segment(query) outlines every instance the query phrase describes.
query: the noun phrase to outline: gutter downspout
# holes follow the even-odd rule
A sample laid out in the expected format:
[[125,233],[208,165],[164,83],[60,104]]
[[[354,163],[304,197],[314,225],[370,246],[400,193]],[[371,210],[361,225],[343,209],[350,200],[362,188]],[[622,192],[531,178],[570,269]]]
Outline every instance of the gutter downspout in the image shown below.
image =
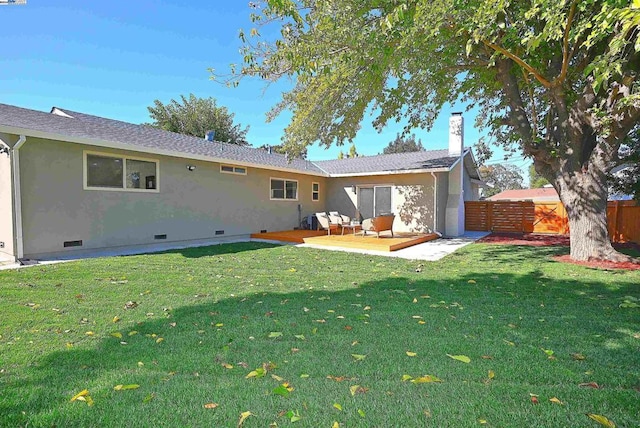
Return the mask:
[[464,235],[465,231],[465,216],[464,193],[464,179],[465,167],[464,163],[465,151],[464,144],[461,149],[460,160],[460,167],[461,171],[460,178],[460,192],[458,214],[459,229],[460,235]]
[[430,173],[434,180],[433,205],[434,212],[433,217],[433,224],[434,222],[433,232],[441,236],[443,235],[441,233],[437,231],[437,217],[438,219],[437,212],[438,212],[437,205],[437,192],[438,188],[437,183],[438,185],[437,175],[433,172]]
[[14,191],[14,205],[15,227],[16,260],[22,259],[24,256],[23,237],[22,216],[21,197],[20,174],[19,149],[26,143],[26,135],[20,135],[18,140],[11,150]]

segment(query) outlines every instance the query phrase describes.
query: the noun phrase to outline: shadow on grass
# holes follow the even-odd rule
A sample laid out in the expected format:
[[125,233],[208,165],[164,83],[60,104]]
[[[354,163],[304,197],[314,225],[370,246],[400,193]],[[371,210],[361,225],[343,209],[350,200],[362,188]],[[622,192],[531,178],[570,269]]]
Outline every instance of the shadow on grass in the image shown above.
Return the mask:
[[[596,410],[589,403],[611,403],[607,415],[623,426],[640,424],[637,412],[638,344],[630,337],[640,321],[637,312],[623,311],[617,306],[626,295],[639,293],[631,283],[614,290],[604,284],[580,278],[557,280],[536,269],[519,274],[473,272],[453,278],[391,277],[333,291],[317,289],[288,293],[261,292],[162,311],[160,316],[139,317],[140,322],[119,329],[120,338],[101,331],[100,337],[88,338],[84,349],[49,352],[28,369],[28,378],[13,382],[7,373],[0,410],[6,426],[236,426],[241,411],[254,413],[244,426],[290,425],[284,414],[290,410],[299,411],[303,418],[296,426],[330,426],[335,420],[346,426],[475,426],[480,416],[500,426],[585,426],[584,412]],[[548,257],[560,250],[517,249],[495,246],[484,253],[498,263],[508,255],[513,260]],[[178,252],[186,257],[199,257],[265,248],[265,244],[238,245],[237,251],[220,246]],[[535,392],[571,401],[570,409],[546,404],[532,411],[528,393]],[[437,385],[416,385],[400,381],[403,375],[435,375],[446,381]],[[608,387],[596,392],[577,387],[589,370],[597,371],[597,382]],[[287,399],[272,392],[286,379],[296,388]],[[68,401],[73,395],[86,388],[96,405]],[[246,379],[247,374],[269,362],[275,365],[263,378]],[[463,364],[446,357],[447,353],[469,355],[473,364]],[[117,384],[139,384],[138,390],[113,391]],[[362,394],[350,395],[348,387],[358,384],[368,389]],[[570,354],[578,352],[588,356],[587,362],[571,359]],[[488,369],[499,374],[492,384],[485,379]],[[544,350],[552,349],[558,359],[550,360]],[[345,377],[352,381],[338,382],[326,376]],[[417,352],[418,358],[408,358],[404,351]],[[337,411],[332,404],[341,402],[345,411]],[[215,410],[202,407],[207,403],[219,404]],[[352,355],[366,355],[362,361],[356,361]]]
[[179,254],[188,258],[197,258],[228,254],[242,253],[250,251],[261,250],[282,246],[278,244],[259,242],[249,242],[229,243],[225,243],[216,245],[196,247],[192,247],[155,252],[151,254]]

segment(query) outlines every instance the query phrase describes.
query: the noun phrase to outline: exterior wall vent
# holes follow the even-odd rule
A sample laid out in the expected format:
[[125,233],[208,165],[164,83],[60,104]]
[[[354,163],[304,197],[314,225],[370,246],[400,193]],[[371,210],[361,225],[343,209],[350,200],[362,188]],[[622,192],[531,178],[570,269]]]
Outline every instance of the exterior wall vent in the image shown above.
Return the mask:
[[261,233],[267,233],[267,231],[268,230],[264,229],[259,232]]
[[64,247],[76,247],[83,246],[83,241],[81,240],[77,240],[73,241],[64,241],[63,246]]
[[154,239],[157,240],[163,240],[167,239],[167,235],[165,234],[156,234],[158,235],[154,235]]
[[216,230],[215,233],[215,235],[223,235],[225,233],[224,230]]

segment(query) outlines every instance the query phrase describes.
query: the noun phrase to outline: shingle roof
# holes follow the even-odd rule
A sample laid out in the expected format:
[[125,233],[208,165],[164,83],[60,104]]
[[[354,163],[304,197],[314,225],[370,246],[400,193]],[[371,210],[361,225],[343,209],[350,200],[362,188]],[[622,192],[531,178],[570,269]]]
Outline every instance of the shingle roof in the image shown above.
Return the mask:
[[559,200],[558,194],[554,188],[544,187],[546,188],[520,189],[512,189],[503,191],[486,199],[493,201],[506,200],[517,200],[550,201],[555,201]]
[[204,139],[166,131],[144,125],[138,125],[57,108],[70,117],[17,107],[0,103],[0,126],[4,125],[9,127],[46,133],[53,139],[65,140],[70,137],[97,142],[108,142],[131,146],[132,151],[138,148],[146,152],[159,151],[184,157],[188,156],[222,159],[276,168],[289,169],[312,174],[324,174],[310,161],[294,159],[289,163],[285,156],[277,153],[269,153],[262,149],[218,142],[211,142]]
[[360,157],[336,160],[318,161],[314,163],[323,170],[330,174],[356,174],[382,172],[403,171],[422,169],[433,169],[450,168],[459,158],[459,156],[448,156],[448,150],[434,150]]
[[95,116],[54,107],[52,110],[62,114],[47,113],[0,103],[0,128],[7,127],[14,131],[28,135],[36,133],[46,134],[46,138],[63,141],[72,141],[105,146],[114,145],[144,152],[225,161],[277,169],[290,170],[317,175],[338,175],[378,173],[451,168],[460,157],[448,155],[448,150],[435,150],[372,156],[314,162],[295,158],[289,162],[285,156],[277,153],[270,153],[262,149],[219,142],[211,142],[204,139],[166,131],[146,125],[139,125]]

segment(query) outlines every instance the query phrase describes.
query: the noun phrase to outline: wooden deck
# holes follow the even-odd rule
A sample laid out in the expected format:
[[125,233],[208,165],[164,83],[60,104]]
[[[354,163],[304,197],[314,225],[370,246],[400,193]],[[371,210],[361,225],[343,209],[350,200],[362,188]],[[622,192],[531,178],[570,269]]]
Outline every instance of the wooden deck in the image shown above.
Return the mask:
[[415,245],[437,239],[438,235],[434,234],[398,233],[392,238],[388,232],[383,232],[378,239],[375,234],[370,233],[365,236],[361,234],[354,235],[345,231],[345,235],[336,234],[328,235],[326,231],[301,230],[291,230],[287,231],[260,233],[252,234],[251,238],[277,241],[293,243],[303,243],[315,245],[379,251],[390,252],[395,251]]
[[300,244],[304,243],[305,238],[327,235],[327,231],[301,230],[289,230],[287,231],[282,231],[262,233],[257,233],[251,234],[251,239],[260,239]]

